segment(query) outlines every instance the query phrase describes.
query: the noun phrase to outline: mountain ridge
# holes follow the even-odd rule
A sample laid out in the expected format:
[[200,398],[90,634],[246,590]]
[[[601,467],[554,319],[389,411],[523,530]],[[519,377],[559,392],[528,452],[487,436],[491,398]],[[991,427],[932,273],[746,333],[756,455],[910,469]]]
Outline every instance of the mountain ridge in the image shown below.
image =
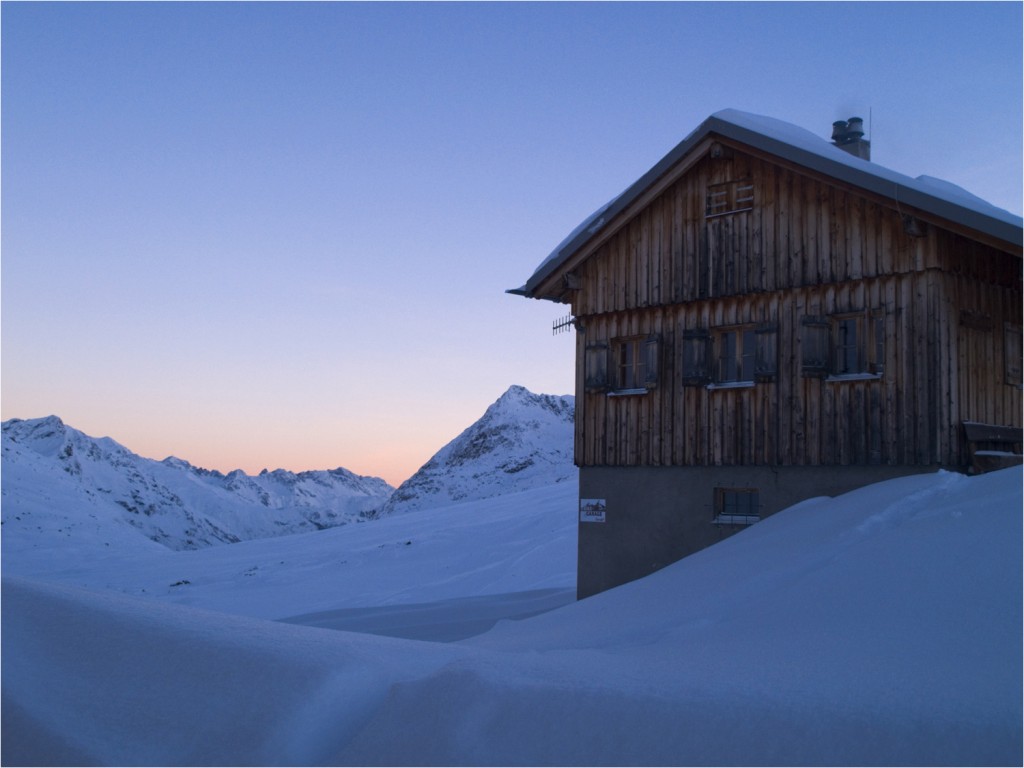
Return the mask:
[[483,499],[540,485],[575,480],[579,474],[573,462],[574,397],[533,393],[519,385],[513,385],[487,408],[483,416],[443,447],[410,478],[398,486],[380,512],[381,516],[403,513],[435,505]]
[[250,475],[238,469],[227,472],[199,467],[173,455],[161,460],[140,457],[110,437],[92,437],[68,425],[56,414],[36,419],[11,419],[2,423],[3,534],[27,539],[29,549],[44,550],[74,544],[92,551],[136,546],[140,537],[172,550],[185,550],[313,531],[454,502],[477,500],[577,478],[572,461],[573,396],[538,395],[514,384],[476,421],[435,454],[418,472],[396,489],[380,478],[358,475],[345,468],[296,472],[277,468]]
[[[109,437],[94,438],[66,424],[56,415],[35,419],[13,419],[3,422],[3,521],[5,534],[33,536],[43,548],[48,533],[72,534],[109,547],[112,539],[124,543],[126,528],[170,549],[191,549],[251,539],[317,530],[373,516],[394,489],[380,478],[360,476],[342,468],[294,473],[281,469],[251,477],[238,469],[227,474],[194,466],[173,456],[160,461],[139,456]],[[65,510],[77,509],[74,516]]]

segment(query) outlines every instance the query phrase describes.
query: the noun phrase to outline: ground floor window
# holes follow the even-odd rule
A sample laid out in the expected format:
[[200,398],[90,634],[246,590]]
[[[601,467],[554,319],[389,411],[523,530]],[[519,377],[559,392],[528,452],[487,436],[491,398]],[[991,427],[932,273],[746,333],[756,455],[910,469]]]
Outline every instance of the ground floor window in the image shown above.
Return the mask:
[[753,488],[729,488],[719,487],[714,489],[715,498],[714,503],[715,516],[713,522],[717,524],[734,525],[748,525],[760,521],[760,507],[758,490]]

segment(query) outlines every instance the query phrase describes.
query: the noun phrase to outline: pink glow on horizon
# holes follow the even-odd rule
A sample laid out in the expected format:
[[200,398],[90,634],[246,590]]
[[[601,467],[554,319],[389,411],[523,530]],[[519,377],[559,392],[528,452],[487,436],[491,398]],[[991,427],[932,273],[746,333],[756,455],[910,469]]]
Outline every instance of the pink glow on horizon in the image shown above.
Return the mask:
[[[872,160],[903,174],[938,176],[1016,214],[1021,214],[1022,4],[994,3],[5,3],[0,27],[3,76],[3,225],[0,229],[2,397],[0,418],[56,416],[90,436],[109,436],[146,458],[173,456],[213,470],[344,468],[399,484],[472,422],[513,383],[543,394],[573,394],[576,334],[551,337],[551,325],[568,307],[509,295],[577,224],[632,183],[710,114],[729,107],[786,121],[828,139],[833,120],[871,114]],[[893,77],[893,51],[900,51],[899,77]]]

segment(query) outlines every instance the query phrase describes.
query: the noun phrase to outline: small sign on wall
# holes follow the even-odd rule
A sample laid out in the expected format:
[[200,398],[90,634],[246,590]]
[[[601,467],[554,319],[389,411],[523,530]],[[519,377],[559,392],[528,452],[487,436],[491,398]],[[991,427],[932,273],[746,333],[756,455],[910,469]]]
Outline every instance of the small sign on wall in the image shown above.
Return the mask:
[[606,516],[606,499],[581,499],[579,503],[580,507],[580,522],[605,522]]

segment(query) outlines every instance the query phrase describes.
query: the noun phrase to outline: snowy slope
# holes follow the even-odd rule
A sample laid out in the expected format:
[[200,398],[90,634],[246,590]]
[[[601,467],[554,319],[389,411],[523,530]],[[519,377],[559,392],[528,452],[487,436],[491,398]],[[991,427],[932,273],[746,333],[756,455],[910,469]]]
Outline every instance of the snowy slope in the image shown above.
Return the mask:
[[[331,611],[346,611],[504,595],[500,602],[559,598],[564,602],[575,599],[576,557],[576,487],[565,483],[476,502],[469,502],[310,533],[245,541],[229,546],[176,552],[154,545],[141,551],[130,547],[81,558],[70,550],[20,551],[13,537],[3,537],[3,574],[63,583],[261,618],[281,619]],[[306,623],[325,624],[327,617],[311,617]],[[335,625],[345,617],[337,615],[328,621]],[[490,606],[481,606],[481,614],[491,614]]]
[[439,451],[413,476],[401,484],[385,505],[381,514],[389,515],[456,502],[485,499],[516,491],[562,482],[578,480],[578,472],[573,463],[574,398],[570,396],[537,395],[515,384],[486,410],[482,417]]
[[[491,632],[455,643],[422,642],[262,621],[127,596],[7,577],[3,585],[3,679],[2,758],[3,763],[470,765],[514,764],[891,765],[1020,764],[1022,736],[1021,469],[975,477],[941,473],[892,480],[839,497],[806,501],[644,579],[524,621],[499,623]],[[430,592],[422,567],[437,551],[418,557],[417,540],[433,537],[461,540],[461,550],[486,559],[489,547],[466,515],[462,531],[451,517],[391,552],[394,566],[424,599]],[[325,533],[337,534],[434,516],[426,511]],[[436,596],[451,594],[441,576]]]
[[251,477],[238,470],[227,474],[198,468],[173,457],[161,462],[139,457],[109,438],[92,438],[52,417],[29,420],[11,420],[2,424],[2,507],[4,539],[16,539],[18,550],[70,548],[81,554],[128,547],[136,550],[154,542],[173,550],[194,549],[223,543],[316,530],[358,520],[376,512],[394,489],[381,479],[358,476],[344,469],[295,473],[278,470]]

